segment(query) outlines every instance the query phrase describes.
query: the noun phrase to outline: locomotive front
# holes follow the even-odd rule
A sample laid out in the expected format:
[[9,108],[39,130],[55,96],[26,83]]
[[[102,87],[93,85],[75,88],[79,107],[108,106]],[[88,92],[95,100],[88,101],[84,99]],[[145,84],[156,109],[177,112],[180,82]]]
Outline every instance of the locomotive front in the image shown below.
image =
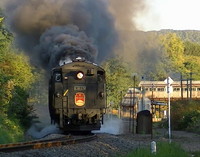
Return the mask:
[[51,74],[51,78],[49,82],[49,107],[51,119],[52,123],[57,123],[62,130],[67,131],[84,131],[99,130],[101,126],[101,122],[103,122],[103,115],[105,112],[106,105],[105,72],[102,68],[92,63],[79,60],[77,60],[72,62],[53,69]]

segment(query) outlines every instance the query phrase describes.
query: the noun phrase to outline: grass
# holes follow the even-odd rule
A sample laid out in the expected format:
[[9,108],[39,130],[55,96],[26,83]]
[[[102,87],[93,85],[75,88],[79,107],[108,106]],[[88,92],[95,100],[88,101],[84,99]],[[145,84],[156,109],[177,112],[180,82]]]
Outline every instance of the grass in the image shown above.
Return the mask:
[[157,150],[156,154],[152,154],[150,149],[150,145],[149,148],[140,148],[135,150],[131,152],[126,156],[124,157],[190,157],[189,153],[188,153],[181,148],[178,144],[174,143],[168,144],[170,143],[164,142],[158,142],[157,145]]

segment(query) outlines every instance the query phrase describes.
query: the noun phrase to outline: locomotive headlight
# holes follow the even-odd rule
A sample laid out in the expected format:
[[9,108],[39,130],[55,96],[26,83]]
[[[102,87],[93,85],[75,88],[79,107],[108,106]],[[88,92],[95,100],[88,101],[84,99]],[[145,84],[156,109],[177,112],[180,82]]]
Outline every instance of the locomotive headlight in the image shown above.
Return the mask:
[[77,78],[80,79],[82,79],[84,76],[83,72],[78,72],[77,74]]

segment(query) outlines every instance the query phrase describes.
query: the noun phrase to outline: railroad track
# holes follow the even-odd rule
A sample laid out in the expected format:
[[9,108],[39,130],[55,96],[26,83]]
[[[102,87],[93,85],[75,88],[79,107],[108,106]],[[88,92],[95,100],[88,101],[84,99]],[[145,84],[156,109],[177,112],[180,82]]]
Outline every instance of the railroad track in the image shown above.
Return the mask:
[[78,143],[87,142],[93,140],[97,138],[97,135],[95,134],[91,135],[89,135],[80,137],[76,136],[72,136],[68,135],[63,137],[52,139],[43,140],[39,140],[27,142],[20,143],[2,144],[0,146],[0,152],[11,152],[27,150],[34,149],[39,149],[44,148],[55,147],[65,145]]

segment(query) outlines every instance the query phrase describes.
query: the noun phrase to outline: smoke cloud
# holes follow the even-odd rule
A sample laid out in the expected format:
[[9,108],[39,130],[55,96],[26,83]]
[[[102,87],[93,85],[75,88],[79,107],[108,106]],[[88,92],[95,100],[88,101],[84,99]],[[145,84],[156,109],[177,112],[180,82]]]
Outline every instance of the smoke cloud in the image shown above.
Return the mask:
[[[113,16],[110,13],[106,2],[102,0],[32,0],[9,0],[1,2],[5,10],[7,21],[12,30],[15,32],[17,44],[27,52],[34,61],[39,60],[45,68],[50,68],[59,63],[60,59],[68,59],[86,53],[85,58],[90,61],[100,62],[105,59],[106,56],[113,52],[113,48],[118,39],[118,34],[115,29]],[[70,53],[69,50],[75,53]]]
[[119,31],[123,34],[122,30],[123,31],[135,31],[136,29],[136,25],[133,19],[136,15],[137,17],[138,12],[145,10],[147,6],[144,0],[108,0],[109,2],[109,7],[110,11],[115,19],[115,25],[119,33]]
[[158,36],[152,33],[148,32],[148,33],[136,30],[139,29],[136,22],[134,20],[139,14],[140,12],[144,13],[149,10],[148,9],[149,7],[147,1],[143,0],[109,0],[109,8],[115,20],[115,26],[117,30],[119,38],[119,41],[114,51],[115,55],[120,56],[124,61],[128,62],[131,68],[140,75],[146,75],[151,72],[154,73],[156,70],[156,65],[161,64],[162,53],[160,51],[161,49],[159,44],[159,40]]
[[[122,56],[123,59],[134,64],[137,68],[141,64],[143,57],[146,53],[150,56],[155,56],[153,47],[153,49],[144,46],[148,41],[143,33],[138,33],[136,29],[137,27],[133,19],[137,16],[140,11],[144,12],[148,7],[145,0],[66,0],[1,0],[1,4],[2,8],[5,8],[6,19],[12,30],[15,32],[17,44],[26,51],[34,63],[40,62],[44,68],[49,68],[53,67],[61,62],[65,62],[69,61],[78,55],[85,56],[86,59],[93,62],[99,63],[103,61],[107,58],[116,55]],[[150,59],[146,62],[151,62]],[[149,48],[151,53],[148,52]]]
[[78,56],[83,57],[87,60],[90,61],[95,61],[97,55],[97,51],[96,47],[92,44],[92,41],[88,38],[84,32],[80,32],[77,26],[72,25],[70,26],[56,26],[51,28],[44,32],[40,38],[40,42],[37,46],[35,50],[40,53],[43,61],[43,65],[49,65],[50,68],[54,67],[58,64],[57,63],[58,60],[61,65],[62,63],[63,62],[67,62],[74,59]]
[[151,35],[146,36],[146,33],[137,31],[138,27],[134,21],[134,18],[141,12],[148,10],[148,3],[144,0],[65,0],[1,0],[0,4],[5,11],[7,21],[13,31],[15,32],[17,44],[27,52],[34,62],[40,62],[44,68],[50,68],[61,63],[69,61],[78,55],[85,56],[86,59],[93,62],[99,63],[112,56],[117,55],[121,57],[126,61],[130,63],[131,67],[141,67],[139,71],[146,71],[154,69],[152,62],[156,64],[160,61],[159,46],[151,36]]

